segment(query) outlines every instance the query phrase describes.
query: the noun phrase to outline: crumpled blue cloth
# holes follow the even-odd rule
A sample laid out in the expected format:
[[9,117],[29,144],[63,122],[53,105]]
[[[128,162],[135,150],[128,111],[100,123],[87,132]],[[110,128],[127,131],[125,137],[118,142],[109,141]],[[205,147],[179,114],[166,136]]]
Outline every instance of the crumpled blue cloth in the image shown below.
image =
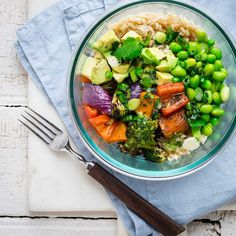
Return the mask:
[[[77,134],[69,116],[66,98],[66,75],[70,58],[74,47],[89,25],[106,9],[120,2],[116,0],[63,0],[38,15],[32,19],[16,32],[18,40],[15,46],[19,58],[30,77],[41,90],[54,106],[65,125],[68,131],[73,138],[80,152],[84,154],[90,161],[93,157],[82,144]],[[117,177],[161,210],[181,224],[185,224],[196,218],[215,210],[219,207],[236,199],[236,138],[233,138],[231,142],[219,156],[210,165],[198,172],[186,177],[174,180],[161,182],[146,181],[138,180],[114,173]],[[228,0],[223,2],[216,0],[207,1],[201,0],[196,0],[197,3],[211,10],[216,18],[222,22],[236,39],[236,27],[231,27],[235,25],[236,16],[236,2],[233,0]],[[159,235],[155,231],[142,220],[129,210],[115,197],[111,194],[109,194],[119,214],[122,218],[130,234],[138,236],[155,235]]]

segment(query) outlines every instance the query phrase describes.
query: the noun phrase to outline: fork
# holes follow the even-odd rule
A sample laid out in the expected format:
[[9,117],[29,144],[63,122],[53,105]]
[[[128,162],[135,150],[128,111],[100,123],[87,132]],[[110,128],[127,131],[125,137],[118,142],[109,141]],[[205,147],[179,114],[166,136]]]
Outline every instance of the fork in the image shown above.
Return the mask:
[[167,236],[174,236],[184,231],[186,229],[177,223],[172,219],[160,210],[154,206],[123,183],[97,163],[92,161],[87,161],[85,157],[82,154],[78,153],[71,147],[68,135],[56,126],[41,115],[28,107],[28,110],[25,110],[25,114],[18,120],[39,138],[52,149],[55,151],[65,151],[70,153],[74,155],[81,162],[85,165],[88,174],[92,177],[98,182],[106,189],[112,193],[123,202],[126,206],[140,217],[154,228],[154,229]]

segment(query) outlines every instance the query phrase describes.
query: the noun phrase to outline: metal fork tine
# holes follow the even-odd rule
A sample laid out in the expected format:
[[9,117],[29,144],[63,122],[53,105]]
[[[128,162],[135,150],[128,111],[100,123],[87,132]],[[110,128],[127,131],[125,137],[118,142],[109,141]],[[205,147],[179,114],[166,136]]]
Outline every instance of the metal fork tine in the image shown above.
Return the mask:
[[63,131],[53,124],[38,113],[34,111],[34,110],[29,107],[28,107],[31,111],[37,115],[46,122],[59,132],[63,132]]
[[35,127],[42,133],[52,141],[54,139],[51,137],[45,132],[37,125],[29,119],[23,115],[20,115],[25,118],[23,119],[25,119]]
[[29,113],[30,112],[25,111],[28,115],[36,121],[46,129],[50,131],[52,134],[56,136],[57,134],[47,126],[33,116]]
[[29,126],[25,123],[22,121],[18,119],[19,123],[20,122],[25,126],[33,133],[38,137],[44,142],[48,145],[49,145],[49,142],[40,135]]

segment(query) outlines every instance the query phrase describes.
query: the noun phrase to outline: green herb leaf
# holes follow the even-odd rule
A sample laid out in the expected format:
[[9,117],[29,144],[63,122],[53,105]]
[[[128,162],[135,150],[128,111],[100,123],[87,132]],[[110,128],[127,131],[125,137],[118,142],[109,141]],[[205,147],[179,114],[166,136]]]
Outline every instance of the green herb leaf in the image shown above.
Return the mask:
[[134,38],[129,37],[122,43],[121,47],[117,48],[114,53],[114,55],[118,60],[122,60],[126,61],[131,60],[138,57],[141,53],[143,48],[142,44],[139,42]]
[[180,34],[177,32],[173,31],[171,27],[168,27],[166,33],[166,42],[169,43],[176,39],[176,37]]

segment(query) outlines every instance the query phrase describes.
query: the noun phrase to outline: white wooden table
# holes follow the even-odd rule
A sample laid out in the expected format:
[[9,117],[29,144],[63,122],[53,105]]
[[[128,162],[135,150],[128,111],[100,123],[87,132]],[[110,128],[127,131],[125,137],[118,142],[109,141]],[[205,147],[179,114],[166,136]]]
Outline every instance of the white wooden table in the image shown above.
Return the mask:
[[[92,236],[109,236],[114,235],[123,236],[122,232],[117,232],[117,223],[116,217],[85,218],[81,216],[68,215],[61,217],[50,217],[42,215],[32,216],[28,210],[27,205],[27,131],[17,122],[16,118],[22,111],[27,104],[27,76],[16,57],[16,54],[13,47],[16,38],[15,33],[16,29],[26,21],[27,17],[27,0],[0,0],[0,235],[21,236],[26,235],[37,236],[35,235],[56,236],[81,235]],[[234,204],[195,221],[187,226],[187,236],[213,236],[221,235],[223,236],[236,235],[236,210]]]

